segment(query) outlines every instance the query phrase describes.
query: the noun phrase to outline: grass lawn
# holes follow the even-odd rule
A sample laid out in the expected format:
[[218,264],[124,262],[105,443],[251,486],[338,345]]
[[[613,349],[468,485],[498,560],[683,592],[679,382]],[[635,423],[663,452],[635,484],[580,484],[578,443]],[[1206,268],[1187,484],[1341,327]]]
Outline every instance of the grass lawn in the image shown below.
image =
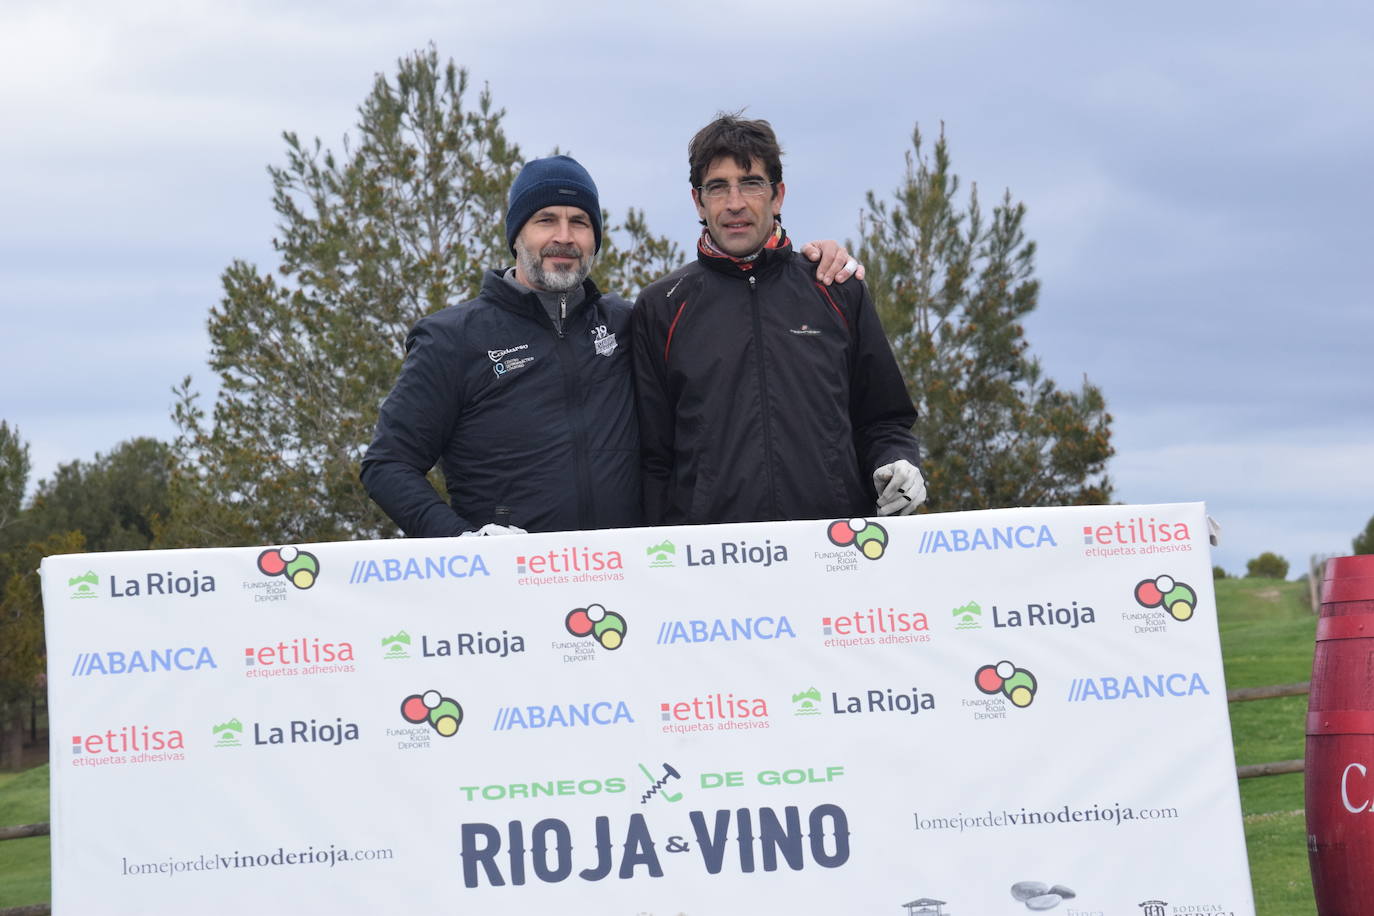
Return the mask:
[[[47,902],[51,900],[49,872],[50,868],[50,837],[43,836],[0,841],[0,908]],[[49,821],[49,767],[44,765],[17,774],[0,772],[0,827]]]
[[[1310,679],[1316,619],[1309,611],[1306,584],[1258,579],[1232,579],[1215,582],[1227,689],[1302,682]],[[1239,784],[1252,879],[1258,916],[1316,916],[1307,855],[1302,773],[1245,779]],[[1300,758],[1304,755],[1306,696],[1233,703],[1230,708],[1236,763],[1242,765]]]
[[[1308,611],[1306,584],[1252,579],[1232,579],[1215,582],[1227,688],[1262,686],[1307,681],[1310,676],[1316,618]],[[1259,916],[1316,916],[1306,850],[1302,774],[1246,778],[1240,787],[1250,867]],[[1231,718],[1236,760],[1243,765],[1303,757],[1306,696],[1231,704]],[[48,836],[0,842],[0,908],[50,901]],[[47,821],[48,816],[48,769],[46,765],[17,774],[0,774],[0,826]]]

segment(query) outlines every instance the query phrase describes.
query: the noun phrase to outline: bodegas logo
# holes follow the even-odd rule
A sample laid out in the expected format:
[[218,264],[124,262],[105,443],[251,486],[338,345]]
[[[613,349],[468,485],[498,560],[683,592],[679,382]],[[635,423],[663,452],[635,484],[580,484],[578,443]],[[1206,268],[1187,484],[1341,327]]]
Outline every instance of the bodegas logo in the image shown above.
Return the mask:
[[1019,708],[1026,708],[1033,702],[1038,686],[1034,675],[1027,669],[1019,667],[1009,660],[1003,660],[995,664],[984,665],[975,671],[974,682],[978,689],[984,694],[1003,697]]
[[520,706],[503,706],[498,708],[493,721],[492,730],[498,731],[611,726],[627,723],[632,725],[635,721],[626,703],[622,700],[613,701],[601,700],[581,703],[529,704]]
[[1140,916],[1235,916],[1235,910],[1224,904],[1175,904],[1171,907],[1168,902],[1156,899],[1152,899],[1137,904],[1142,911]]
[[956,553],[1024,549],[1036,549],[1059,546],[1048,525],[1007,525],[941,529],[923,532],[916,551],[923,554]]
[[184,759],[185,738],[180,729],[157,729],[147,725],[128,725],[120,728],[89,734],[72,736],[71,743],[72,764],[76,766],[112,766],[180,761]]
[[1193,535],[1185,522],[1162,522],[1152,517],[1136,516],[1102,525],[1083,525],[1082,530],[1085,557],[1106,558],[1126,556],[1141,556],[1192,551]]
[[461,704],[456,700],[442,695],[436,690],[428,690],[420,694],[412,694],[402,700],[400,708],[401,716],[405,721],[414,725],[426,725],[441,737],[448,738],[456,734],[461,726],[464,716]]
[[619,581],[624,579],[624,561],[619,550],[594,550],[586,547],[579,546],[553,549],[545,553],[516,556],[517,585],[538,585]]
[[660,645],[713,643],[761,640],[765,641],[785,638],[796,639],[796,634],[788,618],[784,614],[776,617],[770,616],[673,620],[664,621],[660,626],[656,641]]
[[617,649],[623,644],[627,629],[627,622],[622,615],[606,610],[603,605],[594,603],[586,607],[573,609],[565,616],[565,629],[572,635],[580,638],[589,637],[609,651]]
[[660,702],[661,731],[666,734],[762,729],[770,728],[769,712],[766,699],[759,697],[738,697],[731,692],[715,692],[687,698]]
[[851,548],[860,556],[869,560],[879,560],[886,551],[889,540],[888,532],[880,524],[856,517],[831,521],[826,529],[827,537],[831,544],[843,548]]
[[[441,636],[419,635],[419,653],[421,658],[460,658],[472,656],[485,656],[504,658],[516,653],[523,653],[526,649],[526,642],[523,636],[503,630],[498,634],[489,634],[482,631],[467,632],[461,631]],[[382,639],[381,644],[385,649],[383,659],[405,659],[410,657],[408,650],[412,648],[412,637],[403,630],[396,634]]]
[[69,599],[86,599],[99,597],[98,591],[99,581],[98,575],[93,571],[89,570],[85,573],[68,579]]
[[292,546],[264,549],[257,557],[257,567],[267,577],[281,577],[299,590],[310,589],[318,579],[320,572],[320,563],[315,555]]
[[898,612],[892,607],[887,608],[872,608],[847,614],[835,614],[823,617],[821,621],[825,647],[832,648],[850,648],[862,646],[924,643],[931,641],[927,616],[920,611]]
[[1197,694],[1211,695],[1199,672],[1174,672],[1170,673],[1153,673],[1073,678],[1069,687],[1067,698],[1070,703],[1101,701],[1143,700],[1190,697]]
[[349,585],[362,585],[372,583],[384,583],[389,584],[399,582],[474,578],[479,576],[486,577],[490,575],[480,554],[467,555],[455,553],[418,557],[367,559],[355,561],[349,576]]
[[265,645],[244,647],[245,677],[258,678],[302,676],[355,672],[353,645],[347,641],[330,642],[316,637],[298,637],[291,640]]
[[174,648],[120,651],[88,652],[78,653],[71,672],[72,677],[102,675],[148,674],[173,671],[197,671],[206,667],[214,669],[218,667],[210,650],[205,645],[198,648],[186,647]]

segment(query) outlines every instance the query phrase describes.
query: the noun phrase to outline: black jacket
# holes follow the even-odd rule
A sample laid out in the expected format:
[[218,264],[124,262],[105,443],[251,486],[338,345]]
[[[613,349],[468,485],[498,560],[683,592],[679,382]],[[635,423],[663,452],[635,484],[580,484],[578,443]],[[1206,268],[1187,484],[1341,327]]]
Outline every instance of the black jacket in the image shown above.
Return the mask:
[[633,323],[636,385],[642,447],[646,524],[702,523],[863,516],[874,512],[873,470],[896,459],[920,460],[916,441],[910,430],[917,416],[864,284],[854,280],[824,288],[815,278],[815,268],[785,245],[762,251],[750,269],[707,254],[646,288],[635,304]]
[[[640,524],[638,446],[632,389],[628,302],[616,296],[603,296],[590,281],[584,283],[585,300],[570,311],[559,334],[536,295],[514,289],[497,271],[487,271],[477,299],[448,307],[418,322],[406,341],[407,354],[397,383],[382,406],[374,439],[362,462],[361,477],[368,493],[409,537],[454,536],[492,521],[494,506],[510,506],[512,524],[533,531],[628,527]],[[442,467],[452,508],[443,502],[424,476],[438,462]]]

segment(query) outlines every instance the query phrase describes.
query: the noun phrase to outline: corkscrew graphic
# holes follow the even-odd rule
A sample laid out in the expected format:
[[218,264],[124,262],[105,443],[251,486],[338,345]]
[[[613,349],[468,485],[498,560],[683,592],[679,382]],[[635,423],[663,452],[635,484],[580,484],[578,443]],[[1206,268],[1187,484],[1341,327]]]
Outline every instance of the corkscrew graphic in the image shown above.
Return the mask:
[[[639,768],[644,775],[652,784],[648,791],[641,796],[641,804],[646,804],[648,800],[660,791],[670,779],[680,779],[681,777],[678,771],[665,761],[663,767],[665,775],[657,780],[643,764],[639,764]],[[665,791],[661,794],[665,800],[671,803],[679,801],[683,796],[681,792],[671,793]]]

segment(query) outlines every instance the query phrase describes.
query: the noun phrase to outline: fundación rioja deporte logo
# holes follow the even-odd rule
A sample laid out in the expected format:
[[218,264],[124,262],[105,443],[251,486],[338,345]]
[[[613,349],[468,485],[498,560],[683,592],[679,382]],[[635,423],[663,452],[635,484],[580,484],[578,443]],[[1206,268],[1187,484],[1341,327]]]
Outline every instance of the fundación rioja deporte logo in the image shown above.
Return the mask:
[[590,637],[607,650],[614,650],[622,646],[627,630],[627,623],[624,617],[614,612],[608,611],[601,604],[592,604],[584,608],[576,608],[569,612],[565,619],[565,627],[570,634],[577,637]]
[[457,733],[461,725],[464,713],[461,706],[456,700],[442,696],[437,690],[428,690],[421,694],[414,694],[407,697],[401,702],[401,715],[408,722],[415,724],[427,724],[442,737],[450,737]]
[[1027,708],[1033,701],[1037,688],[1037,683],[1034,676],[1028,669],[1020,668],[1008,660],[1003,660],[994,665],[985,665],[979,668],[975,674],[975,684],[980,691],[989,695],[1003,694],[1017,708]]
[[1138,604],[1147,609],[1160,608],[1165,609],[1176,620],[1182,622],[1191,619],[1197,604],[1197,593],[1188,585],[1178,581],[1167,575],[1161,575],[1155,578],[1143,580],[1135,586],[1134,597]]
[[852,547],[868,560],[877,560],[884,555],[888,542],[888,533],[882,526],[862,518],[854,518],[837,520],[830,523],[827,529],[827,535],[832,544],[841,547]]
[[311,588],[317,580],[320,572],[320,563],[315,555],[292,546],[265,549],[258,555],[257,562],[258,568],[263,574],[273,577],[280,576],[284,578],[298,589],[303,590]]

